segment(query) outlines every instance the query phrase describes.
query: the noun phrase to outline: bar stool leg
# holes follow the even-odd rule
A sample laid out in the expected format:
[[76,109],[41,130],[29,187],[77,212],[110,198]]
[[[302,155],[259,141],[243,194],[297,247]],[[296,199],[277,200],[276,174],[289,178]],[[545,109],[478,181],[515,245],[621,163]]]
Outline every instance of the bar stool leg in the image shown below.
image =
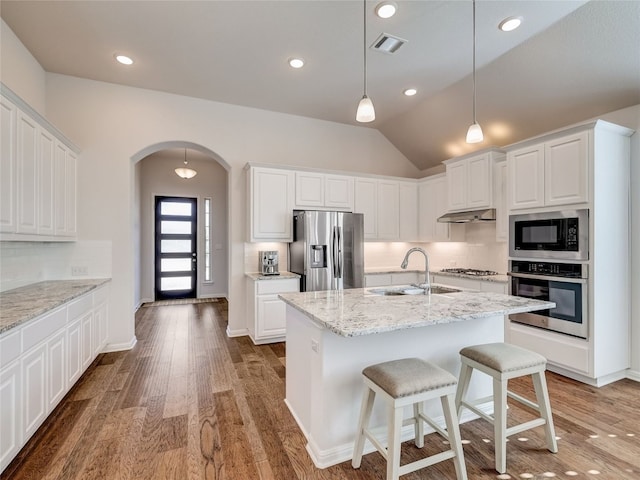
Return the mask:
[[444,414],[449,441],[451,447],[455,453],[455,457],[453,458],[456,475],[457,480],[467,480],[466,466],[464,460],[464,455],[461,442],[461,437],[459,427],[459,422],[456,410],[456,406],[453,395],[448,395],[441,397],[441,401]]
[[546,420],[545,427],[545,431],[548,450],[553,453],[557,453],[558,451],[554,425],[551,410],[545,375],[544,371],[532,374],[533,382],[541,417]]
[[420,415],[423,413],[423,402],[418,402],[413,405],[414,416],[415,422],[415,440],[414,442],[417,448],[424,448],[424,423]]
[[398,480],[399,476],[400,460],[400,454],[401,444],[400,439],[403,420],[403,407],[396,408],[393,404],[388,409],[388,435],[387,458],[387,480]]
[[364,448],[365,436],[364,431],[368,426],[375,398],[375,392],[366,386],[364,388],[361,410],[356,438],[356,442],[354,446],[354,452],[352,462],[352,466],[355,468],[359,468],[360,466]]
[[493,384],[494,406],[494,438],[496,458],[496,470],[500,473],[506,473],[506,440],[507,418],[507,380],[503,379],[493,378]]
[[461,365],[461,369],[456,393],[455,402],[457,412],[457,416],[460,417],[462,409],[462,400],[465,398],[469,385],[473,369],[463,361]]

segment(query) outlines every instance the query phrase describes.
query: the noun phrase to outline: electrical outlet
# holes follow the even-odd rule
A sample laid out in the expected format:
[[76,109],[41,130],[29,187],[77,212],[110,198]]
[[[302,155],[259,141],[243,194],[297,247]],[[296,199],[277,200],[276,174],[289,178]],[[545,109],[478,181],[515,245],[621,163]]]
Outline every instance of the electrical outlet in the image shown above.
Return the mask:
[[312,351],[316,352],[316,354],[319,350],[319,342],[315,340],[311,340],[311,345]]
[[88,274],[88,267],[86,266],[72,266],[71,269],[71,276],[87,276]]

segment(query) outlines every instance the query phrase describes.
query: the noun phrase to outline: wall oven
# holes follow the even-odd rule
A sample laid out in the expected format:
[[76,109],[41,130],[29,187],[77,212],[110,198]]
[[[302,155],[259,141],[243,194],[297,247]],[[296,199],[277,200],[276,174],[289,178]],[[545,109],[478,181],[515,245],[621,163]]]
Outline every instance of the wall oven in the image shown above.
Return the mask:
[[589,213],[587,209],[513,215],[509,216],[509,257],[543,259],[557,259],[575,261],[589,260]]
[[511,294],[529,298],[555,302],[557,307],[551,309],[529,313],[513,314],[509,316],[511,321],[582,338],[588,338],[588,265],[584,264],[531,262],[527,261],[511,260],[510,276]]

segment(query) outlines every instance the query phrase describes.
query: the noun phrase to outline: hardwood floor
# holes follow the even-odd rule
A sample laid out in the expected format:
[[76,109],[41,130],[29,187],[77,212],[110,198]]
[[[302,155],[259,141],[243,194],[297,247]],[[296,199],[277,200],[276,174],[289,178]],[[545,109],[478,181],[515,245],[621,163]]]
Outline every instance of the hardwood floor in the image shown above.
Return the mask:
[[[385,478],[385,463],[377,452],[365,456],[358,471],[347,462],[321,471],[314,467],[305,450],[305,440],[284,403],[285,344],[256,346],[247,338],[229,339],[225,333],[227,313],[225,301],[198,304],[143,307],[138,311],[136,325],[137,344],[133,351],[101,354],[38,432],[2,475],[2,479],[200,479],[248,480],[343,479],[370,480]],[[626,380],[598,389],[547,372],[559,448],[555,455],[546,451],[542,427],[512,437],[507,449],[508,475],[499,476],[493,469],[492,429],[486,422],[478,420],[461,425],[469,479],[523,478],[640,479],[640,384]],[[408,480],[456,478],[450,461],[401,477]],[[403,463],[422,455],[409,441],[403,445]],[[510,382],[512,390],[533,395],[529,379]],[[441,439],[430,434],[425,441],[425,452],[443,448]],[[515,419],[527,418],[530,413],[515,404],[508,414]]]

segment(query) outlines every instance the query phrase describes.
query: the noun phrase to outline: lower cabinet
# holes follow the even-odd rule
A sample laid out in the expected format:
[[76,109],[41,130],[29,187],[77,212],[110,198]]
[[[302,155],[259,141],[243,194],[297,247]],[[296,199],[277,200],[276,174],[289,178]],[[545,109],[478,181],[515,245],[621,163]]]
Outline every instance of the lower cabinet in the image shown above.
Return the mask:
[[365,287],[376,287],[394,285],[409,285],[415,283],[424,282],[424,274],[413,271],[407,272],[379,273],[365,274]]
[[291,278],[260,280],[247,278],[247,290],[252,296],[248,303],[249,333],[254,343],[258,344],[284,341],[286,333],[286,304],[277,297],[279,293],[298,292],[300,283],[299,278]]
[[0,335],[0,474],[59,403],[106,344],[108,286],[104,285],[50,312],[16,327]]

